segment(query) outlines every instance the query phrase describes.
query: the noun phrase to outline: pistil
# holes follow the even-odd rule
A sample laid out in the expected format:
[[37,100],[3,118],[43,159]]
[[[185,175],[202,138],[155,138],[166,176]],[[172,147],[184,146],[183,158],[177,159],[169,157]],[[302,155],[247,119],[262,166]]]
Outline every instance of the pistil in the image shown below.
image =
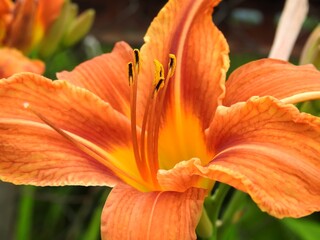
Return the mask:
[[312,100],[316,100],[320,98],[320,92],[318,91],[314,91],[312,92],[308,92],[300,93],[290,96],[286,98],[281,99],[281,101],[287,104],[296,104],[296,103],[308,101]]

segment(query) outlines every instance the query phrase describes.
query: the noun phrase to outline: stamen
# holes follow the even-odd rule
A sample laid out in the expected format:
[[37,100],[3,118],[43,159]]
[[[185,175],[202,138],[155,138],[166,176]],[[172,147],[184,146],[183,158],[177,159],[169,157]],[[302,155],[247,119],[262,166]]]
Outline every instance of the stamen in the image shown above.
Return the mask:
[[140,148],[141,158],[142,163],[146,165],[147,164],[146,155],[145,137],[147,135],[146,132],[146,127],[147,127],[150,105],[151,105],[153,92],[151,91],[147,101],[143,117],[142,125],[141,130]]
[[167,77],[170,78],[173,76],[176,68],[176,58],[174,54],[169,54],[168,72],[168,73]]
[[157,94],[154,94],[152,101],[151,110],[149,118],[147,132],[148,132],[147,137],[147,151],[149,168],[152,178],[152,179],[156,184],[156,173],[159,167],[158,158],[158,156],[154,156],[155,138],[154,139],[155,125],[155,114],[156,108]]
[[155,66],[154,83],[153,81],[154,88],[151,101],[151,110],[149,115],[147,130],[148,133],[147,138],[147,152],[149,168],[152,178],[153,182],[157,185],[156,173],[159,167],[158,156],[154,154],[154,150],[156,146],[157,148],[157,143],[158,139],[155,139],[155,134],[156,130],[155,128],[155,124],[157,120],[155,117],[157,116],[156,111],[160,109],[157,108],[157,101],[158,97],[157,96],[160,89],[164,87],[164,70],[163,66],[159,61],[155,60],[154,62]]
[[160,126],[161,116],[163,112],[162,111],[164,103],[165,96],[169,81],[174,74],[174,73],[176,66],[176,58],[174,54],[169,54],[168,73],[165,80],[164,79],[164,84],[161,96],[160,97],[157,108],[158,108],[158,110],[155,114],[154,133],[154,140],[153,158],[158,158],[158,146],[159,132]]
[[163,88],[164,84],[164,79],[159,79],[159,80],[155,87],[155,91],[158,92],[160,88]]
[[134,49],[134,65],[136,69],[134,70],[136,70],[136,74],[139,74],[140,70],[140,53],[138,49]]
[[[156,175],[159,168],[158,153],[158,143],[159,129],[166,89],[167,89],[169,79],[173,76],[176,66],[176,57],[172,54],[169,55],[168,69],[168,73],[165,77],[164,67],[158,60],[154,60],[155,70],[153,82],[148,99],[146,104],[142,122],[141,131],[140,146],[138,146],[138,142],[136,134],[136,112],[137,90],[137,74],[140,68],[140,56],[138,50],[134,50],[134,64],[130,65],[131,70],[128,72],[135,70],[134,74],[128,76],[132,76],[131,93],[131,122],[133,146],[137,165],[141,174],[146,181],[147,177],[152,180],[154,186],[158,186],[157,177]],[[139,169],[144,169],[143,172]],[[160,92],[163,87],[164,90]],[[149,174],[147,176],[142,174]]]
[[134,65],[130,62],[128,63],[129,75],[128,74],[129,80],[129,84],[131,88],[130,93],[130,105],[131,113],[130,111],[131,126],[131,130],[132,140],[134,155],[137,167],[141,176],[144,180],[147,180],[147,176],[146,165],[142,160],[141,162],[141,154],[139,151],[138,139],[136,127],[137,127],[136,120],[136,114],[137,96],[138,74],[140,62],[139,56],[139,52],[136,48],[134,51]]
[[[141,133],[141,140],[140,145],[141,159],[144,164],[144,166],[148,167],[149,171],[149,175],[151,179],[153,182],[154,186],[158,186],[158,183],[156,177],[156,170],[158,169],[157,165],[154,164],[154,158],[150,157],[152,156],[152,147],[153,145],[152,140],[153,132],[152,134],[153,118],[154,114],[153,113],[154,111],[156,98],[154,98],[155,92],[154,87],[152,87],[146,105],[143,118]],[[145,142],[146,138],[147,136],[147,141]]]
[[155,87],[158,83],[160,79],[164,79],[164,70],[163,66],[158,60],[154,60],[155,67],[155,71],[153,84]]
[[134,76],[135,76],[133,68],[133,64],[134,63],[130,62],[128,64],[128,74],[129,86],[132,86],[134,82]]
[[86,141],[87,140],[75,136],[73,137],[61,129],[57,127],[49,120],[30,106],[28,102],[23,103],[23,107],[28,110],[34,114],[46,124],[67,140],[80,150],[99,162],[111,170],[115,174],[121,178],[124,177],[138,184],[140,187],[145,188],[145,183],[131,175],[127,172],[122,170],[122,168],[115,165],[118,163],[117,159],[114,159],[111,155],[101,148],[96,145]]

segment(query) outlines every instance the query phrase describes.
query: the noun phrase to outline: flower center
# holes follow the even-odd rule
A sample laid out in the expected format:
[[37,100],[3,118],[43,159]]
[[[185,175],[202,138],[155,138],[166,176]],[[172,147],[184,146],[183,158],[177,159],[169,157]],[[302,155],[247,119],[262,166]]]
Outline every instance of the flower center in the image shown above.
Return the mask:
[[154,78],[145,107],[140,134],[140,138],[138,138],[137,129],[137,95],[140,66],[140,56],[139,52],[136,48],[134,51],[134,62],[128,62],[128,75],[129,85],[131,89],[130,103],[131,113],[131,129],[133,148],[135,160],[141,176],[147,182],[151,181],[156,188],[158,187],[157,172],[159,168],[158,151],[158,144],[160,124],[161,117],[164,104],[165,95],[168,85],[168,83],[174,73],[176,64],[176,59],[173,54],[169,54],[168,72],[166,76],[165,75],[163,65],[158,60],[154,60],[155,68]]

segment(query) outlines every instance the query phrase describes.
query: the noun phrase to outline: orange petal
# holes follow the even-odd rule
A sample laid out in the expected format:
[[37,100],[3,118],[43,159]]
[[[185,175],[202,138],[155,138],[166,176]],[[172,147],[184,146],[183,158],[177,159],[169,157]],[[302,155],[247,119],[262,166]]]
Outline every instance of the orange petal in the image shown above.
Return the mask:
[[151,239],[157,240],[164,239],[168,240],[185,239],[196,239],[195,229],[200,218],[204,198],[206,195],[206,190],[192,188],[183,193],[173,192],[154,192],[142,193],[128,186],[118,185],[113,189],[108,198],[102,214],[102,239],[134,239],[138,240]]
[[10,24],[9,23],[5,44],[6,46],[11,47],[17,48],[23,52],[27,52],[32,42],[33,36],[33,32],[35,23],[37,7],[37,2],[33,0],[27,0],[23,1],[17,1],[14,11],[14,16]]
[[24,73],[15,75],[7,80],[5,79],[0,81],[0,117],[4,118],[23,119],[43,123],[40,119],[22,106],[26,101],[31,107],[51,121],[57,127],[81,137],[97,145],[109,150],[118,145],[125,146],[131,142],[130,125],[128,119],[116,111],[107,103],[85,89],[76,87],[64,81],[52,81],[41,76],[33,74]]
[[226,84],[226,95],[223,104],[229,106],[235,103],[248,100],[251,96],[265,96],[270,95],[279,99],[283,99],[300,93],[316,91],[320,91],[320,72],[311,65],[296,66],[282,60],[268,59],[263,59],[248,63],[237,69],[231,74]]
[[225,75],[229,65],[228,53],[229,49],[226,41],[222,34],[212,22],[212,15],[213,7],[218,4],[219,0],[207,0],[203,1],[185,0],[179,0],[175,1],[169,1],[154,20],[148,30],[144,39],[146,43],[141,49],[141,57],[142,61],[141,70],[141,79],[150,83],[154,75],[153,59],[157,59],[167,68],[169,54],[176,54],[177,62],[175,74],[170,81],[167,95],[167,99],[174,107],[178,116],[181,108],[191,109],[201,120],[202,126],[207,127],[214,113],[216,106],[221,103],[221,99],[224,94],[224,87]]
[[[11,13],[9,12],[12,10],[13,6],[13,2],[10,0],[0,0],[0,13],[1,15]],[[3,16],[0,17],[1,18]]]
[[201,160],[197,158],[194,158],[186,161],[182,161],[177,164],[171,169],[167,170],[161,169],[158,172],[157,177],[159,184],[164,190],[169,191],[174,191],[183,192],[192,187],[202,188],[205,189],[209,189],[212,185],[211,181],[207,181],[201,176],[205,176],[206,170],[202,165]]
[[113,173],[103,165],[77,149],[68,141],[47,126],[29,121],[0,118],[0,180],[18,184],[30,184],[40,186],[82,185],[88,186],[93,185],[113,186],[120,181]]
[[31,72],[41,74],[44,72],[45,66],[43,62],[39,60],[32,60],[24,56],[22,53],[15,49],[5,48],[1,48],[0,51],[0,78],[6,78],[16,73],[21,72]]
[[14,6],[13,2],[10,0],[0,0],[0,45],[3,45],[3,41],[6,35],[7,30],[7,26],[10,21],[11,21],[12,15],[12,10]]
[[208,132],[208,145],[216,154],[211,163],[207,166],[205,176],[229,184],[243,191],[248,192],[261,209],[276,217],[301,217],[320,210],[320,180],[319,176],[320,170],[320,119],[300,112],[292,105],[284,104],[270,96],[261,98],[253,98],[244,103],[239,103],[229,107],[219,107]]
[[133,61],[133,53],[131,48],[124,42],[118,42],[112,52],[112,53],[102,55],[91,60],[85,62],[76,67],[73,71],[69,72],[65,71],[58,73],[57,76],[60,79],[66,80],[78,86],[86,88],[104,100],[110,103],[113,108],[127,116],[130,116],[130,88],[128,84],[127,67],[128,62]]
[[[109,168],[123,180],[132,185],[143,188],[143,185],[134,159],[119,158],[113,153],[118,153],[117,149],[132,149],[131,133],[130,122],[128,118],[115,110],[107,103],[103,101],[98,97],[85,89],[73,86],[67,82],[59,80],[53,82],[39,75],[23,73],[15,75],[8,79],[0,80],[0,118],[11,119],[22,119],[38,123],[45,123],[49,125],[62,135],[67,134],[66,138],[71,137],[70,141],[74,143],[77,147]],[[29,105],[28,109],[24,108]]]
[[43,0],[39,0],[37,12],[38,16],[38,21],[40,21],[44,29],[48,28],[51,24],[59,15],[62,7],[65,1],[66,0],[59,0],[51,1]]

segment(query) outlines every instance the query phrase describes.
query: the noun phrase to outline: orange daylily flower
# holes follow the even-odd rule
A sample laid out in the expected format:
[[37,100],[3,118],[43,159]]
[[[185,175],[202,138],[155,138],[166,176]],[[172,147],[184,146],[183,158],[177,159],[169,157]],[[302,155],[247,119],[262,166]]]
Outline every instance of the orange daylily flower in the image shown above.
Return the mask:
[[4,0],[0,0],[0,32],[3,35],[0,39],[0,45],[17,48],[27,54],[41,39],[45,33],[46,30],[59,15],[62,6],[65,0],[59,0],[51,1],[41,0],[37,1],[33,0],[18,0],[13,5],[12,1]]
[[39,74],[43,74],[45,69],[45,66],[43,62],[39,60],[32,60],[23,55],[22,53],[15,49],[7,48],[0,48],[0,78],[5,78],[9,77],[14,74],[20,72],[31,72]]
[[0,179],[17,184],[31,184],[39,186],[80,185],[94,185],[114,187],[107,200],[102,215],[102,239],[196,239],[195,229],[201,214],[203,201],[214,181],[221,181],[248,193],[261,209],[276,217],[301,217],[320,210],[320,119],[298,111],[292,103],[320,97],[320,74],[312,65],[296,66],[281,60],[264,59],[246,64],[233,72],[225,85],[225,78],[229,64],[227,43],[221,32],[212,23],[212,10],[219,0],[170,0],[151,24],[140,52],[134,51],[124,42],[117,43],[112,53],[95,58],[80,65],[72,71],[58,74],[59,81],[52,81],[36,74],[22,73],[0,81]]

